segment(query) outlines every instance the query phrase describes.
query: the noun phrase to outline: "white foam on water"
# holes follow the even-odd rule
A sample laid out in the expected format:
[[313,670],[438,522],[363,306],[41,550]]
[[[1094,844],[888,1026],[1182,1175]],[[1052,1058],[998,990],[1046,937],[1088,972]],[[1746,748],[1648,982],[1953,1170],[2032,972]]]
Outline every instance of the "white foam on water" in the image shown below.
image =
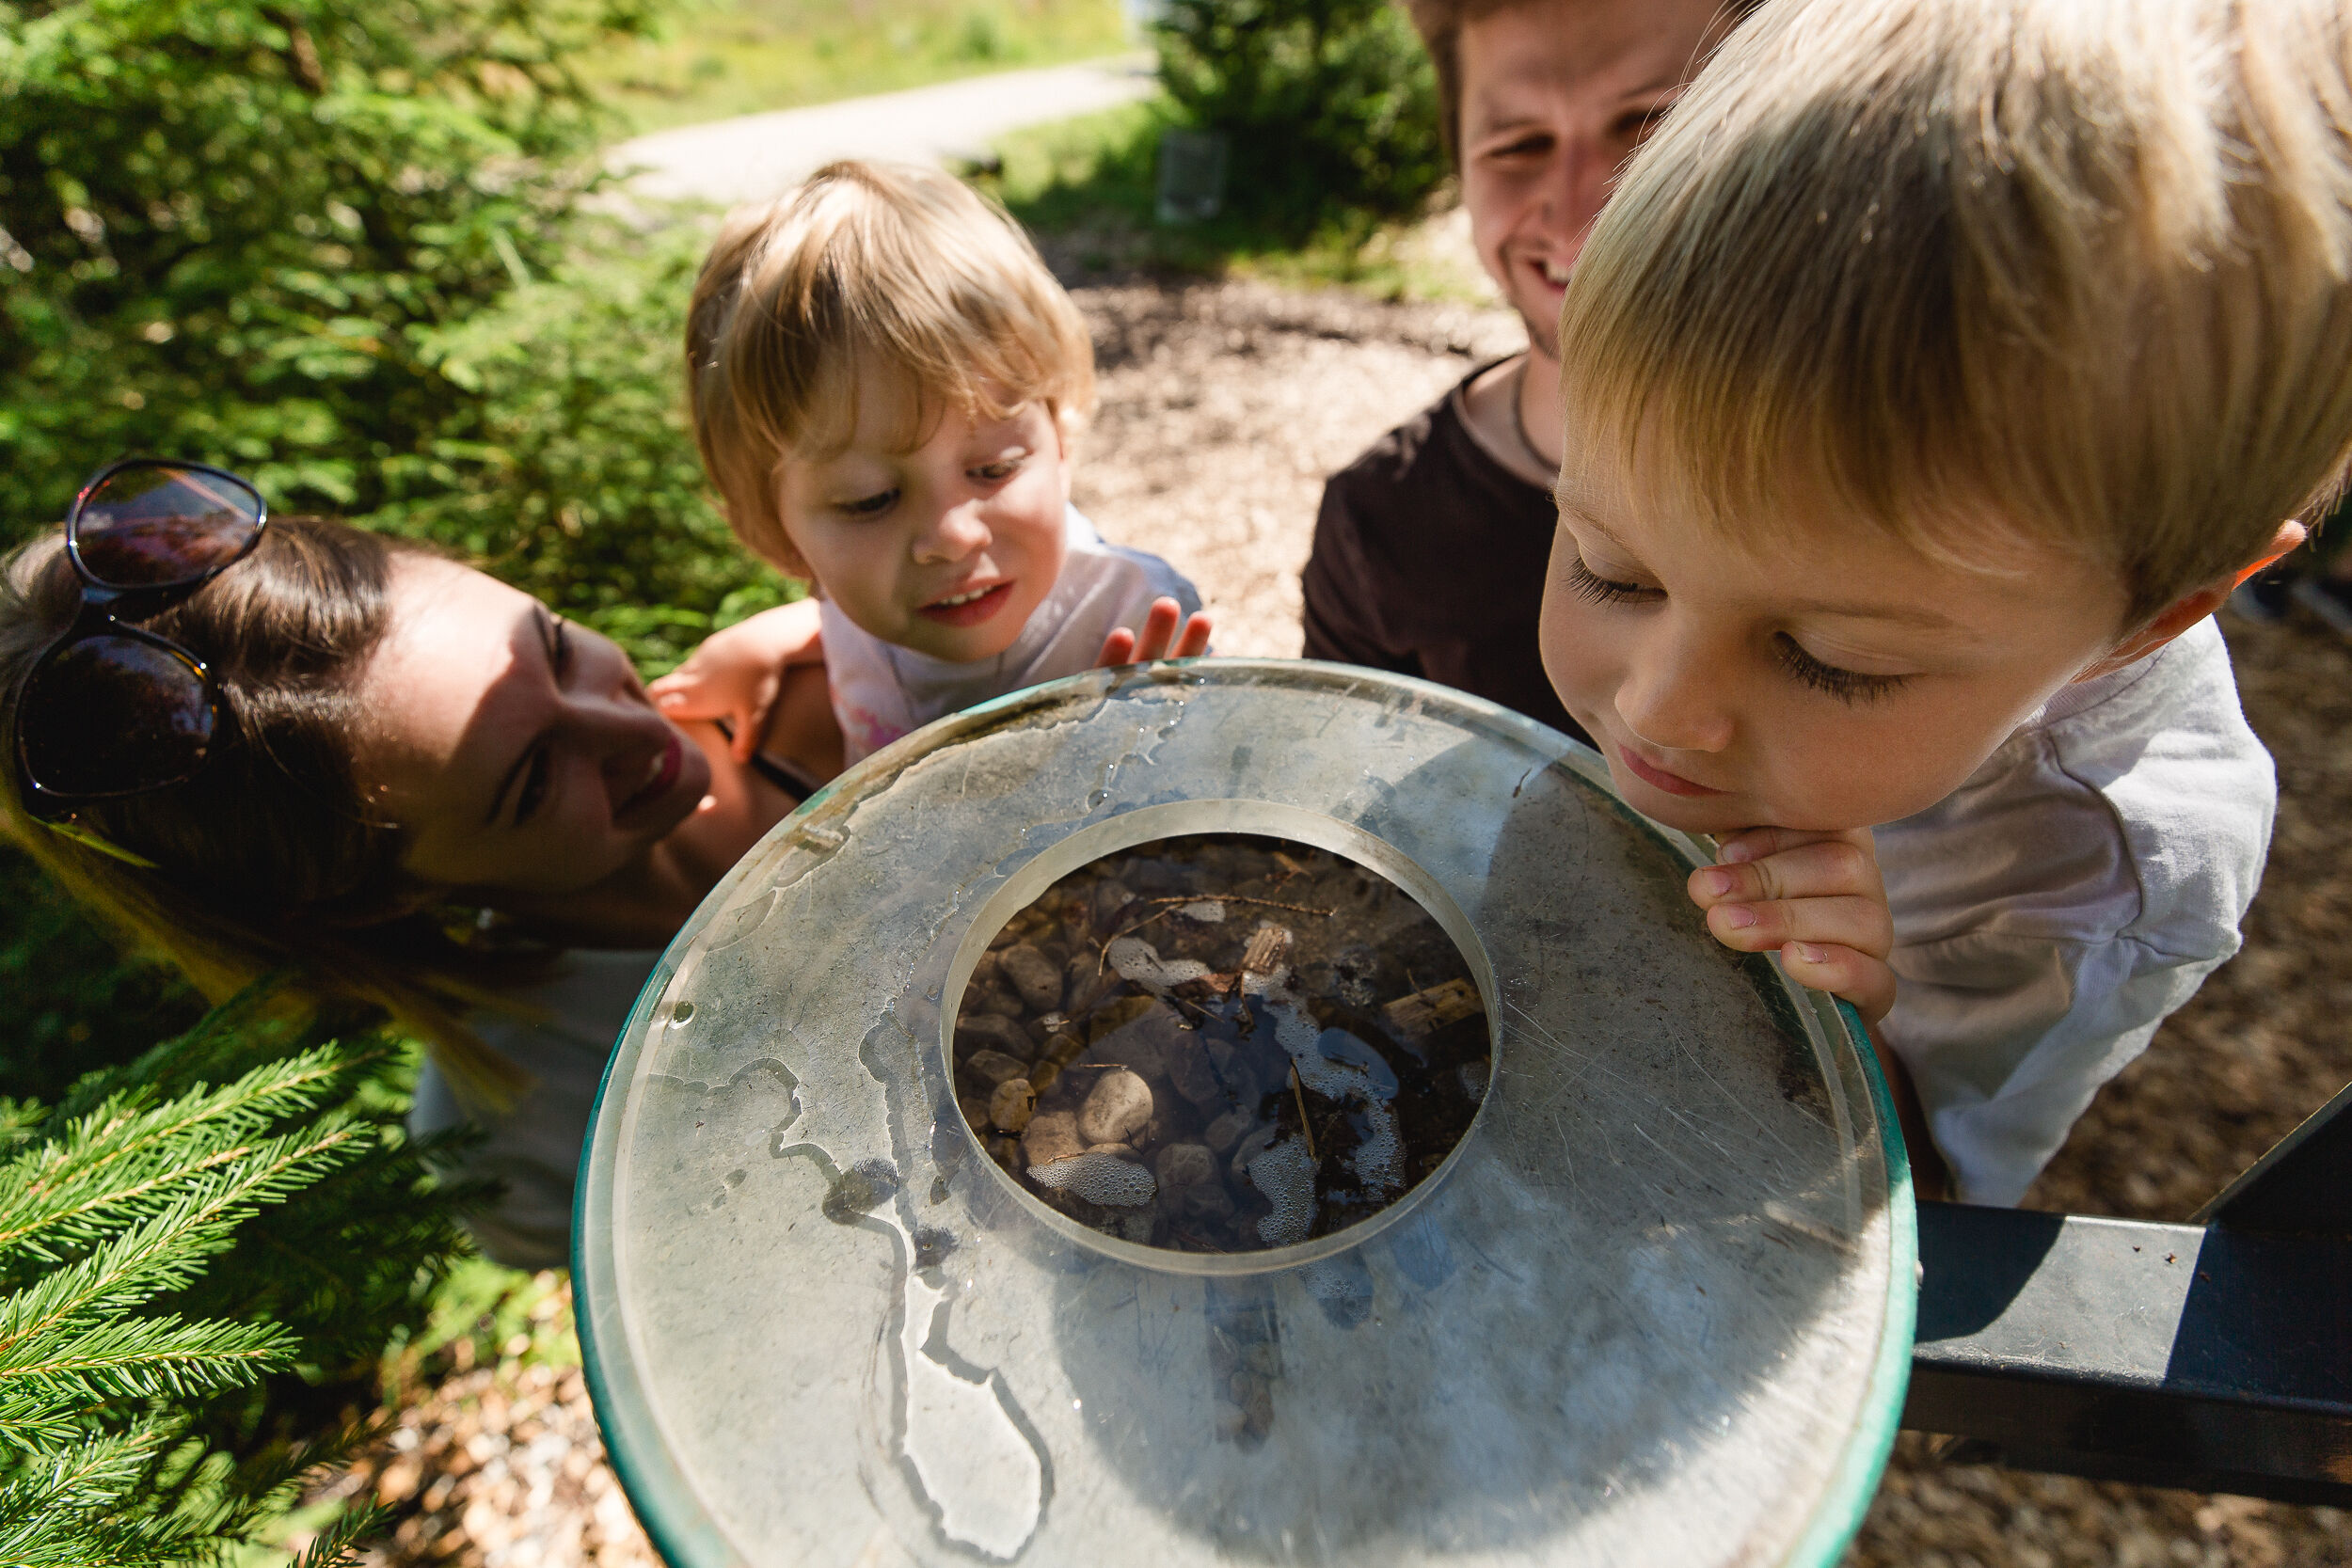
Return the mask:
[[[1286,966],[1265,975],[1244,974],[1244,992],[1259,999],[1274,1022],[1277,1040],[1290,1056],[1304,1086],[1328,1099],[1353,1103],[1362,1122],[1361,1139],[1350,1165],[1376,1196],[1395,1192],[1405,1186],[1401,1141],[1395,1118],[1382,1086],[1364,1068],[1327,1057],[1321,1048],[1323,1034],[1290,984],[1292,971]],[[1368,1045],[1346,1037],[1363,1051],[1372,1052]]]
[[1271,1212],[1257,1222],[1260,1238],[1271,1246],[1291,1245],[1308,1239],[1315,1209],[1315,1163],[1301,1139],[1286,1136],[1254,1156],[1246,1167],[1251,1180],[1272,1204]]
[[1163,960],[1153,944],[1137,938],[1121,937],[1109,942],[1104,953],[1113,969],[1124,979],[1157,995],[1163,995],[1173,987],[1208,976],[1212,972],[1206,964],[1189,959]]
[[1110,1153],[1089,1151],[1028,1169],[1029,1178],[1038,1183],[1106,1207],[1134,1208],[1151,1203],[1157,1193],[1157,1182],[1148,1168]]

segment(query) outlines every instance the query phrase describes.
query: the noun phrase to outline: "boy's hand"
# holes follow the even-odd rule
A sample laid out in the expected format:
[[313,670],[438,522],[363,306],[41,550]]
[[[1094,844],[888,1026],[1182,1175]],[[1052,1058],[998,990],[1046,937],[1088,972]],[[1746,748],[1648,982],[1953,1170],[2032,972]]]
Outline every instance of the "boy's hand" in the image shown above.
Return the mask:
[[738,763],[747,763],[762,743],[789,666],[821,660],[820,618],[817,601],[808,598],[755,614],[707,638],[676,670],[650,684],[647,692],[664,716],[678,721],[726,721],[732,725],[731,752]]
[[1748,952],[1779,951],[1788,975],[1805,986],[1829,991],[1853,1004],[1866,1024],[1876,1024],[1892,1006],[1897,980],[1887,962],[1893,937],[1891,916],[1869,830],[1811,833],[1761,826],[1722,838],[1716,865],[1691,873],[1688,893],[1704,911],[1710,933],[1730,948]]
[[[1152,603],[1141,636],[1124,627],[1114,629],[1106,638],[1097,660],[1098,669],[1163,659],[1198,657],[1208,650],[1212,627],[1211,617],[1203,610],[1184,619],[1181,605],[1173,597],[1162,596]],[[1179,620],[1184,622],[1179,634]]]

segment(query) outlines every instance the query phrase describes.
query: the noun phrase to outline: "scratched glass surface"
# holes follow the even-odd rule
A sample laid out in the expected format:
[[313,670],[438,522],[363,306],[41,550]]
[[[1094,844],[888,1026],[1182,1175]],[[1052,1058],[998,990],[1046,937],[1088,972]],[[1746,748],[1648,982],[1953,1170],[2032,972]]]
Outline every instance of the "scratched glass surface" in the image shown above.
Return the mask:
[[[1587,752],[1491,706],[1419,683],[1304,662],[1220,660],[1077,677],[938,724],[870,759],[767,840],[707,902],[664,959],[618,1047],[583,1178],[579,1278],[601,1419],[637,1508],[675,1567],[722,1563],[1765,1563],[1835,1556],[1820,1524],[1876,1472],[1901,1383],[1882,1355],[1906,1300],[1877,1118],[1851,1040],[1765,961],[1738,958],[1707,939],[1681,889],[1694,849],[1628,813]],[[1439,920],[1469,959],[1496,1021],[1490,1083],[1469,1133],[1442,1167],[1362,1225],[1295,1247],[1226,1257],[1122,1243],[1044,1208],[984,1154],[957,1102],[945,1021],[1004,922],[1060,877],[1124,846],[1185,832],[1254,832],[1311,843],[1391,878]]]

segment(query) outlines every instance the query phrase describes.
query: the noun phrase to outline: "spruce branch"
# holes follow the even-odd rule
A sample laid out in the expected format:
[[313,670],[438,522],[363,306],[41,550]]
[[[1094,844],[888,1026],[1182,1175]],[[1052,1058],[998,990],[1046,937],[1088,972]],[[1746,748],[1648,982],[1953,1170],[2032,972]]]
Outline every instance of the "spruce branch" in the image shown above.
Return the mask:
[[64,1331],[76,1313],[135,1307],[145,1296],[183,1287],[201,1270],[205,1259],[231,1245],[235,1226],[261,1206],[311,1181],[347,1155],[363,1130],[342,1122],[271,1139],[183,1183],[183,1190],[170,1207],[0,1303],[0,1389],[21,1366],[36,1364],[45,1338]]
[[258,1137],[287,1119],[316,1112],[348,1086],[349,1067],[329,1045],[255,1069],[234,1083],[157,1105],[141,1105],[138,1092],[116,1097],[65,1126],[59,1139],[0,1165],[0,1261],[19,1253],[54,1263],[135,1214],[151,1213],[170,1201],[175,1189],[241,1157],[241,1142]]

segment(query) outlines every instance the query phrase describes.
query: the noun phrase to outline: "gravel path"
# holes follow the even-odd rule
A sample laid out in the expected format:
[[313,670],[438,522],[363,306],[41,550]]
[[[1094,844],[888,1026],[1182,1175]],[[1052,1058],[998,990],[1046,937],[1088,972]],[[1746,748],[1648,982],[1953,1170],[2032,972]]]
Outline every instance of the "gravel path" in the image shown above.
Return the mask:
[[744,116],[659,132],[616,145],[607,156],[608,167],[630,174],[629,190],[653,199],[696,199],[727,205],[776,196],[834,158],[851,157],[934,163],[956,157],[983,157],[995,138],[1012,130],[1108,109],[1147,97],[1156,89],[1148,55],[992,74],[824,104]]
[[[1196,579],[1217,614],[1219,652],[1291,656],[1298,650],[1298,578],[1322,477],[1487,356],[1514,346],[1513,320],[1492,309],[1391,305],[1238,283],[1172,286],[1132,283],[1075,290],[1095,327],[1102,366],[1102,406],[1082,452],[1075,498],[1112,539],[1162,552]],[[2248,927],[2248,945],[2098,1101],[2031,1196],[2032,1207],[2180,1219],[2352,1076],[2352,973],[2333,961],[2352,902],[2335,830],[2352,811],[2352,651],[2312,622],[2229,627],[2250,720],[2279,757],[2284,800],[2267,879]],[[400,1434],[343,1484],[373,1489],[405,1514],[372,1560],[384,1565],[446,1561],[497,1568],[654,1563],[602,1462],[577,1372],[510,1364],[460,1370],[402,1412]],[[2352,1516],[2334,1512],[1935,1463],[1923,1437],[1906,1434],[1848,1563],[1853,1568],[2055,1568],[2058,1564],[2242,1568],[2352,1564]]]

